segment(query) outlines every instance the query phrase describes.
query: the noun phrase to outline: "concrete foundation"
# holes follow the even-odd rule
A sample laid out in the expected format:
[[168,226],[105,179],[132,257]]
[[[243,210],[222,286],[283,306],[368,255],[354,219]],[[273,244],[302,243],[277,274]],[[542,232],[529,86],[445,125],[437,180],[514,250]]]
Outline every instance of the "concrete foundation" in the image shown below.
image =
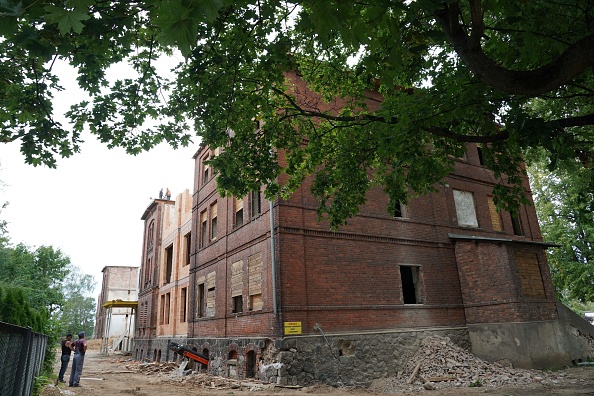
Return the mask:
[[588,358],[590,354],[589,337],[569,322],[561,320],[549,321],[468,325],[469,334],[472,345],[472,352],[479,357],[488,361],[508,361],[516,368],[554,368],[574,364]]

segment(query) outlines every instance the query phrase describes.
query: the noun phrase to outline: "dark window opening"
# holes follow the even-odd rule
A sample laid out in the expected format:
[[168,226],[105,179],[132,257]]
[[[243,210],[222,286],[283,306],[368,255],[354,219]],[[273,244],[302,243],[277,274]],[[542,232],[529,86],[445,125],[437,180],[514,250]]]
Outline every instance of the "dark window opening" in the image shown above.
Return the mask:
[[416,304],[420,303],[420,299],[418,299],[418,267],[408,266],[400,266],[401,280],[402,284],[403,302],[405,304]]
[[184,323],[187,319],[187,288],[182,288],[181,291],[181,297],[180,295],[181,303],[181,309],[180,322]]
[[260,192],[259,190],[257,191],[252,191],[251,196],[252,213],[252,217],[254,217],[260,214],[261,214],[261,199]]
[[233,313],[238,313],[243,312],[243,302],[242,295],[237,296],[233,297]]
[[238,227],[242,226],[243,224],[243,209],[239,209],[235,214],[235,226]]
[[249,378],[255,378],[256,376],[257,371],[256,364],[256,355],[255,351],[248,351],[246,355],[246,377]]
[[207,222],[205,219],[201,224],[201,247],[205,247],[207,245],[208,239],[207,226]]
[[213,217],[212,219],[211,228],[211,239],[213,240],[217,238],[217,217]]
[[483,149],[481,145],[477,145],[477,151],[479,160],[479,164],[481,165],[485,165]]
[[205,315],[205,285],[203,284],[199,284],[198,287],[198,296],[197,313],[198,317],[204,317]]
[[521,221],[519,215],[516,215],[512,214],[511,217],[512,224],[514,235],[518,235],[519,236],[523,235],[523,231]]
[[185,261],[184,265],[188,265],[190,264],[191,250],[191,233],[187,233],[184,238],[185,242]]
[[171,282],[172,269],[173,259],[173,247],[172,245],[166,248],[166,265],[165,278],[165,282],[166,284]]

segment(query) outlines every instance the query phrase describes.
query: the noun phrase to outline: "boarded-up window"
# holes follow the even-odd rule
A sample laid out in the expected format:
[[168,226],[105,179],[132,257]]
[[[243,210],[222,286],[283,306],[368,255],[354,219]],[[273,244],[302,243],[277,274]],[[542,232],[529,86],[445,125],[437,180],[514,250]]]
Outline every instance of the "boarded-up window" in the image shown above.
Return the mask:
[[503,231],[503,228],[500,213],[497,211],[496,206],[494,202],[493,197],[488,197],[488,204],[489,210],[492,226],[494,231]]
[[206,281],[206,286],[207,290],[206,295],[206,317],[215,317],[215,288],[216,272],[212,272],[207,274]]
[[211,240],[212,240],[216,239],[217,235],[217,204],[215,201],[215,203],[211,205]]
[[235,227],[239,227],[243,225],[243,199],[239,198],[241,199],[235,199],[234,206],[234,214],[235,212],[234,219]]
[[262,257],[261,252],[248,257],[248,279],[249,309],[253,311],[262,310],[263,305],[262,296]]
[[241,259],[240,261],[234,262],[231,267],[231,296],[233,300],[233,312],[235,313],[243,311],[242,297],[243,289],[243,262]]
[[455,203],[457,217],[458,221],[458,225],[463,226],[474,227],[478,227],[478,223],[476,213],[473,196],[473,194],[467,191],[453,190],[453,194]]
[[520,280],[522,294],[528,297],[545,298],[545,292],[537,254],[528,252],[516,252],[516,260],[518,268],[518,273]]

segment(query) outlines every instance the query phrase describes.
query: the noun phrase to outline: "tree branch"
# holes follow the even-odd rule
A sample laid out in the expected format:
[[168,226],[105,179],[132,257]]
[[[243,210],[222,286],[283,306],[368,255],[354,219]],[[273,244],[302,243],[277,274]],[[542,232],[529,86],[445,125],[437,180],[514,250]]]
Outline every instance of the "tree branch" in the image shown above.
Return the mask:
[[[471,37],[467,35],[459,21],[459,2],[446,4],[444,9],[437,11],[434,16],[436,20],[453,45],[456,52],[477,78],[495,89],[511,94],[534,96],[550,91],[569,82],[576,76],[594,65],[594,33],[580,39],[571,45],[553,61],[534,70],[524,71],[510,70],[500,66],[483,52],[481,45],[475,45],[476,38],[474,29],[482,33],[484,29],[482,18],[475,26],[474,16],[475,12],[473,10],[473,23]],[[470,0],[474,3],[479,0]]]

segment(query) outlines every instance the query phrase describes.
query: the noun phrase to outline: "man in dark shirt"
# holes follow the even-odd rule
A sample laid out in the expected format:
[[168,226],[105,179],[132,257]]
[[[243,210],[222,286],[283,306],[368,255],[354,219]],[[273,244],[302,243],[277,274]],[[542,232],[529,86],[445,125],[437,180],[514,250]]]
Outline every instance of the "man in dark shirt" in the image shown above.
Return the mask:
[[73,361],[69,382],[69,386],[74,387],[80,387],[80,378],[81,378],[84,361],[84,357],[87,349],[87,344],[84,331],[78,334],[78,339],[71,344],[71,348],[74,352],[74,356]]
[[70,343],[71,345],[72,334],[67,334],[65,339],[62,339],[61,344],[61,366],[58,377],[58,381],[64,383],[64,375],[67,369],[70,360],[71,352]]

